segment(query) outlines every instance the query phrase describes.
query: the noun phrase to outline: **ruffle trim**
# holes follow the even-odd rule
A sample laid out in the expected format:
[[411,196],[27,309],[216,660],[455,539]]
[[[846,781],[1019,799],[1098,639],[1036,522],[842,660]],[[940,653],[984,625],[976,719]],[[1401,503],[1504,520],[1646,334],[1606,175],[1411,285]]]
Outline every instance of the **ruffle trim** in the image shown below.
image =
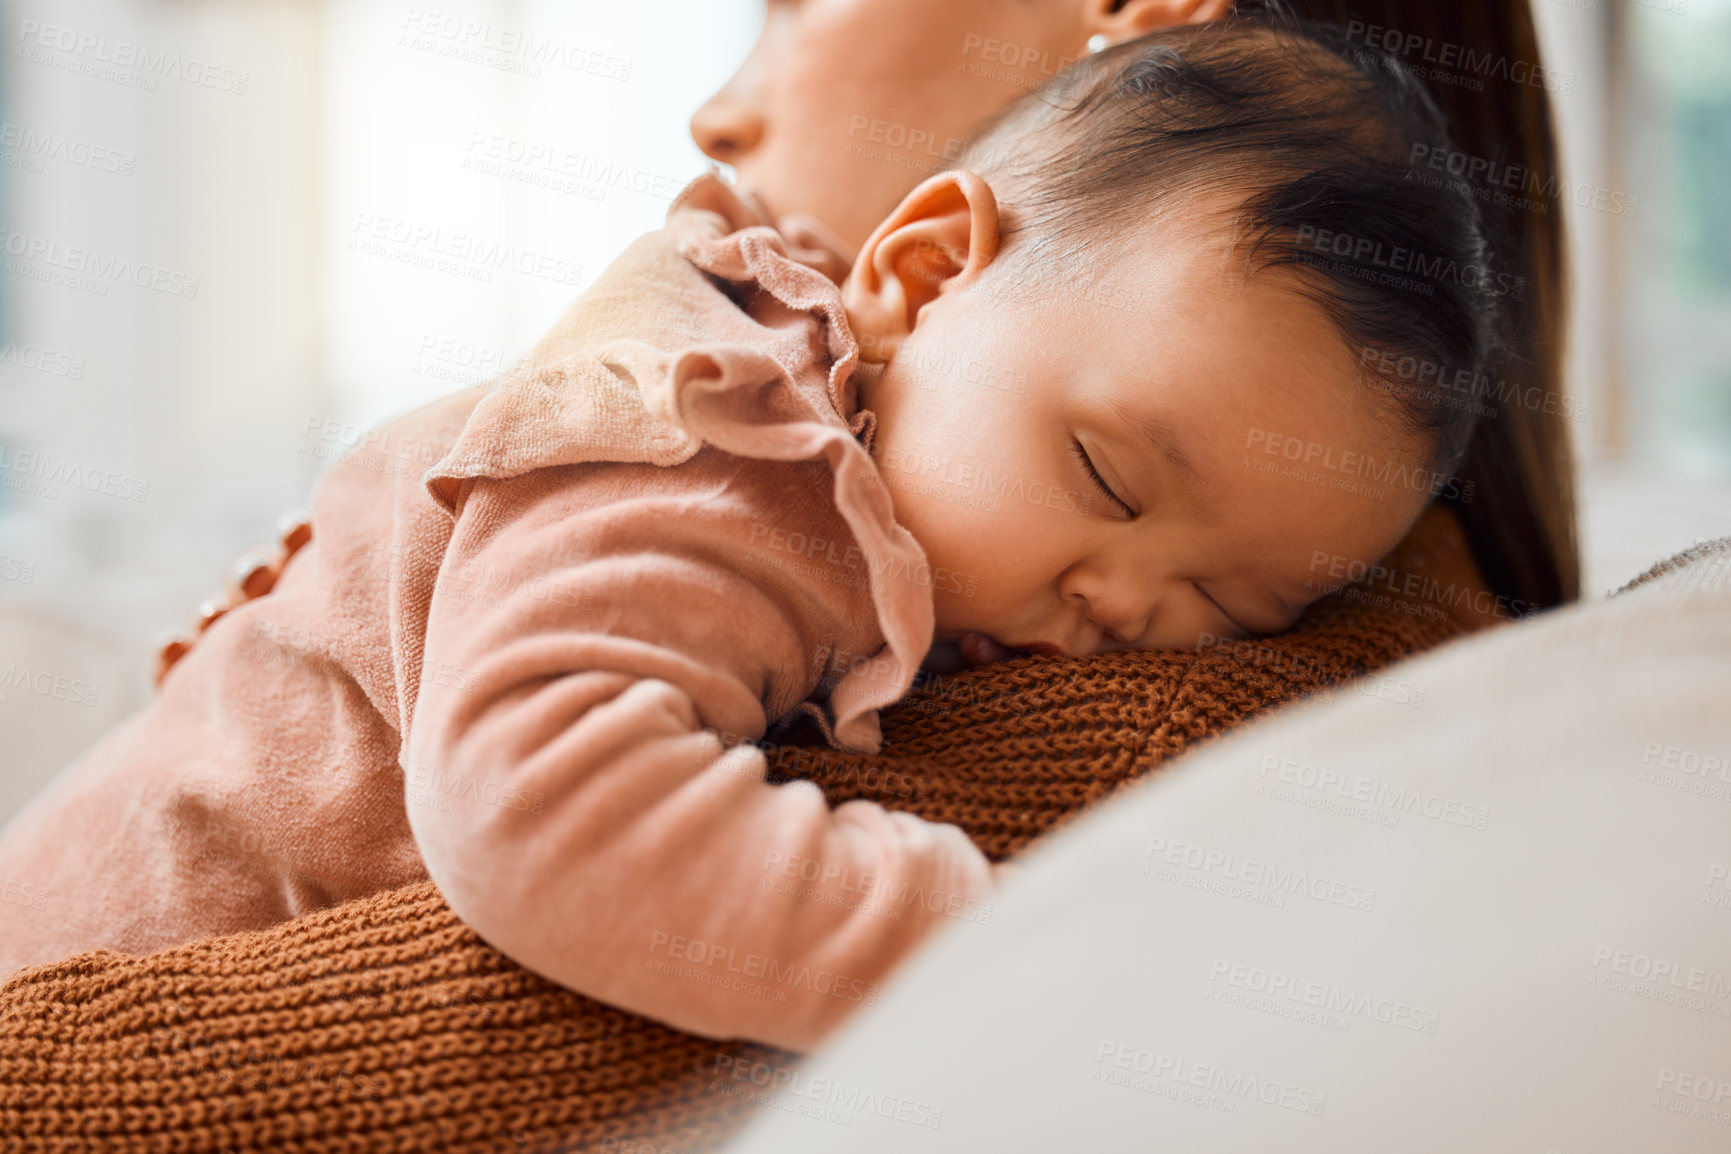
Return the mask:
[[[820,398],[803,366],[788,367],[763,349],[737,342],[688,344],[670,353],[636,337],[611,340],[552,365],[532,367],[505,382],[477,405],[457,443],[422,478],[430,496],[455,517],[469,478],[508,478],[536,468],[606,460],[676,465],[708,444],[740,457],[770,460],[827,460],[834,478],[834,500],[865,558],[873,601],[890,660],[854,661],[829,694],[830,716],[821,727],[839,748],[875,754],[883,744],[878,711],[904,696],[933,637],[935,618],[931,590],[917,579],[927,560],[919,541],[895,520],[890,495],[868,453],[876,430],[876,413],[855,407],[858,346],[848,326],[838,286],[797,246],[790,250],[787,240],[711,172],[692,181],[669,208],[667,229],[680,255],[701,271],[730,281],[754,284],[789,308],[818,317],[831,361]],[[718,308],[738,309],[717,290]]]

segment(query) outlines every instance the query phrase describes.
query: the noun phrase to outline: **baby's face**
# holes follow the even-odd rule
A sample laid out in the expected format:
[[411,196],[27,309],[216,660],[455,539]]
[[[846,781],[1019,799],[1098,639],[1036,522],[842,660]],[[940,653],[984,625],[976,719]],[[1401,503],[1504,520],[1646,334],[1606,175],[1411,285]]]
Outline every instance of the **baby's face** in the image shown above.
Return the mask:
[[[1359,379],[1358,359],[1319,307],[1298,293],[1292,275],[1276,270],[1249,277],[1216,218],[1194,215],[1112,238],[1077,281],[1035,268],[1018,275],[999,257],[969,284],[949,284],[923,307],[880,374],[862,373],[860,403],[879,417],[873,453],[900,521],[919,539],[932,566],[938,642],[982,633],[1008,649],[1046,648],[1076,657],[1125,648],[1194,648],[1204,637],[1275,633],[1292,624],[1344,563],[1377,561],[1399,542],[1429,499],[1428,487],[1377,481],[1385,462],[1395,461],[1394,476],[1424,476],[1424,445],[1398,428]],[[855,322],[868,357],[879,337],[869,313]],[[1002,292],[1016,275],[1051,283],[1033,292]]]

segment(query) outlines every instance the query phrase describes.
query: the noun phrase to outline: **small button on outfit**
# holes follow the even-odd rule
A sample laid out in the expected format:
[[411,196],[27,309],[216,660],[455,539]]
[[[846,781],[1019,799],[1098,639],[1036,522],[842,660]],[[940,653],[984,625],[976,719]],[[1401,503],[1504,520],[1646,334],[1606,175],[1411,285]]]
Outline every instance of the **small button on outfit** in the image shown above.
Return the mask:
[[190,632],[171,634],[161,642],[153,674],[153,685],[159,689],[169,670],[190,651],[197,638],[236,605],[269,593],[274,587],[287,561],[312,539],[311,515],[306,509],[292,509],[279,516],[276,525],[278,540],[275,546],[251,548],[232,564],[225,576],[223,593],[201,603],[196,611]]

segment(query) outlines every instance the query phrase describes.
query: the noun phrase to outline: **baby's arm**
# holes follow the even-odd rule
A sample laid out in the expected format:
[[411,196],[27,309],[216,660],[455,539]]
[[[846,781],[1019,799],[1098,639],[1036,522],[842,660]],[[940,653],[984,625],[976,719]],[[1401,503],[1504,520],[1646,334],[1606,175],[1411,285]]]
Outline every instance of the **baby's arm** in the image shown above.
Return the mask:
[[[740,522],[765,515],[731,491],[695,505],[690,492],[597,504],[593,479],[572,468],[547,468],[510,480],[478,479],[463,503],[431,607],[420,692],[407,745],[408,817],[429,872],[457,914],[502,953],[565,987],[693,1032],[809,1051],[849,1014],[931,929],[991,891],[990,864],[962,831],[856,799],[831,810],[815,784],[768,785],[763,751],[747,743],[725,752],[713,729],[756,738],[766,727],[765,701],[811,690],[802,680],[822,619],[819,601],[782,570],[740,557]],[[820,881],[792,881],[780,866],[811,861]]]

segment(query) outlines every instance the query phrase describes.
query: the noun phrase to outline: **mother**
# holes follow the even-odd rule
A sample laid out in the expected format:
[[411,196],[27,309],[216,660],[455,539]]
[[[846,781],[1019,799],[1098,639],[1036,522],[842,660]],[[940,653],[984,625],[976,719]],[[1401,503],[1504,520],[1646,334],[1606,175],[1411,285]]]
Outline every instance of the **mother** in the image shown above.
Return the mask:
[[[290,1143],[305,1149],[413,1148],[526,1149],[539,1134],[609,1134],[603,1149],[665,1149],[664,1143],[618,1142],[613,1127],[639,1107],[664,1106],[650,1122],[669,1133],[726,1132],[733,1122],[704,1114],[718,1105],[742,1115],[751,1095],[731,1082],[781,1059],[755,1047],[724,1049],[566,994],[508,964],[460,925],[429,883],[325,909],[269,931],[241,934],[137,959],[95,954],[42,970],[0,993],[0,1132],[98,1136],[117,1125],[183,1150]],[[941,163],[946,144],[1099,35],[1113,41],[1164,24],[1222,16],[1216,0],[774,0],[762,39],[736,77],[695,116],[692,130],[709,155],[732,164],[774,211],[820,219],[842,247],[854,245],[924,172],[893,161]],[[1577,596],[1567,438],[1555,405],[1521,403],[1481,418],[1469,470],[1478,492],[1445,515],[1461,519],[1488,583],[1500,594],[1542,607]],[[1431,0],[1396,13],[1390,0],[1357,0],[1360,35],[1384,21],[1414,45],[1410,60],[1472,52],[1493,62],[1482,89],[1438,83],[1464,152],[1528,166],[1542,183],[1553,175],[1548,104],[1542,87],[1511,82],[1538,61],[1526,0]],[[1486,206],[1528,286],[1504,376],[1554,397],[1560,356],[1560,230],[1556,220]],[[1194,698],[1152,752],[1175,751],[1264,703],[1270,675],[1230,709]],[[1089,778],[1097,764],[1124,777],[1134,766],[1105,743],[1064,753],[1074,788],[1057,801],[1098,799],[1109,782]],[[1307,14],[1346,18],[1345,0],[1305,0]],[[1040,747],[1020,728],[1002,740],[1042,765]],[[1004,806],[1034,813],[1034,792],[1009,789]],[[1062,690],[1054,675],[1037,696],[1043,712]],[[1002,850],[1020,828],[1008,822],[996,832]],[[954,799],[932,792],[930,817]],[[1135,700],[1114,690],[1093,702]],[[1001,712],[1041,718],[1000,701]],[[384,1096],[368,1110],[354,1098]]]
[[[691,133],[706,155],[727,163],[777,216],[818,221],[817,231],[848,257],[918,180],[947,166],[970,129],[1095,45],[1113,43],[1162,26],[1219,19],[1234,8],[1229,0],[771,0],[762,34],[738,72],[692,117]],[[1527,607],[1544,608],[1579,598],[1579,568],[1571,453],[1563,401],[1562,204],[1505,206],[1487,185],[1477,189],[1488,225],[1522,291],[1511,293],[1513,335],[1504,358],[1487,377],[1485,395],[1463,390],[1460,402],[1480,407],[1472,450],[1461,470],[1461,495],[1435,501],[1457,518],[1489,589]],[[1450,119],[1461,157],[1416,157],[1420,177],[1439,178],[1473,158],[1527,168],[1544,188],[1557,168],[1547,87],[1557,76],[1541,67],[1528,0],[1291,0],[1299,15],[1345,23],[1353,36],[1394,51],[1421,76]]]

